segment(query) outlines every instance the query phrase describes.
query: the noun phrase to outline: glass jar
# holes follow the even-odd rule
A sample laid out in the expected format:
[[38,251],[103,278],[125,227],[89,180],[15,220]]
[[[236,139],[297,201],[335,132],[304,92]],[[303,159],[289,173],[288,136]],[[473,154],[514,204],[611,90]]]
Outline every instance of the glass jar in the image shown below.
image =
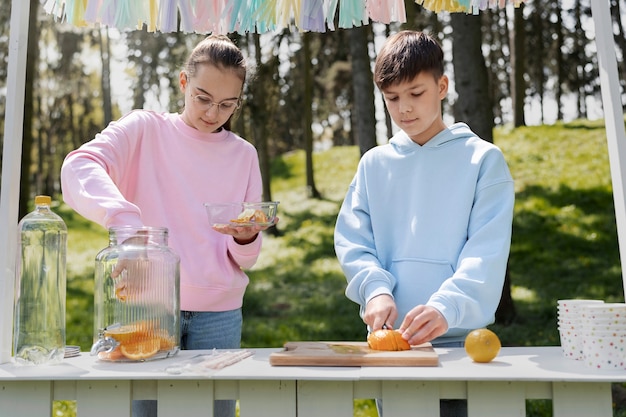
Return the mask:
[[97,355],[100,360],[123,362],[153,360],[171,356],[177,353],[180,347],[180,258],[167,246],[168,232],[167,228],[151,227],[125,227],[109,228],[109,246],[98,253],[95,264],[94,311],[94,344],[91,350],[91,355]]

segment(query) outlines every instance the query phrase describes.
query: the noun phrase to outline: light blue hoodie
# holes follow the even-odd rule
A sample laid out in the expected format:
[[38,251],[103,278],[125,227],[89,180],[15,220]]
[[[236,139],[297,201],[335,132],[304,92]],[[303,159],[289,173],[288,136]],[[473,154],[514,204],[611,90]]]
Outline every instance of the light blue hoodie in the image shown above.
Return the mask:
[[395,300],[399,315],[394,327],[399,327],[407,312],[418,305],[425,304],[437,308],[448,321],[449,331],[432,343],[463,340],[469,331],[492,323],[500,299],[510,247],[514,198],[514,183],[502,153],[496,146],[477,137],[466,124],[457,123],[436,135],[423,146],[416,144],[401,130],[388,143],[374,148],[362,157],[339,213],[335,230],[335,251],[348,281],[346,296],[360,305],[362,314],[367,301],[380,294],[391,294]]

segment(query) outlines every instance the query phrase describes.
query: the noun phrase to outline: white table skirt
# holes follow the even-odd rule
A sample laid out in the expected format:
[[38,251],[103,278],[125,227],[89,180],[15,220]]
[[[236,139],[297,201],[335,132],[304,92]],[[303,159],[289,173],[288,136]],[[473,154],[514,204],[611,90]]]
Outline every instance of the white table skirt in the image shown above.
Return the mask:
[[282,416],[317,417],[353,417],[354,399],[383,398],[386,417],[403,416],[439,416],[439,399],[467,399],[469,417],[510,416],[526,416],[526,399],[552,399],[554,417],[612,417],[611,382],[626,382],[626,371],[599,371],[585,367],[583,363],[562,357],[560,347],[517,347],[503,349],[493,362],[486,364],[473,363],[461,348],[437,349],[441,364],[437,367],[319,367],[275,366],[269,365],[269,355],[279,349],[251,349],[254,355],[220,370],[198,370],[189,364],[194,356],[211,352],[183,351],[171,358],[142,363],[111,363],[99,361],[85,353],[78,357],[66,359],[62,365],[42,367],[19,367],[11,363],[0,365],[0,417],[29,416],[51,416],[51,405],[53,400],[76,400],[78,417],[130,416],[130,404],[133,399],[153,399],[158,401],[159,417],[212,416],[212,402],[216,399],[239,399],[240,417],[278,417]]

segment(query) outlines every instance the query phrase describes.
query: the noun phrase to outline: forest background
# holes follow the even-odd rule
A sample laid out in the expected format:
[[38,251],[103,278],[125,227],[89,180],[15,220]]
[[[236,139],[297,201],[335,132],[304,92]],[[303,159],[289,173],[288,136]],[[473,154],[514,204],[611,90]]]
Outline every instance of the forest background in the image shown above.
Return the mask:
[[[363,337],[355,308],[342,297],[343,281],[332,252],[331,232],[338,204],[361,153],[386,141],[395,129],[372,82],[372,62],[387,34],[406,28],[424,30],[437,37],[446,51],[446,69],[452,80],[452,90],[443,107],[447,122],[463,120],[484,138],[502,147],[515,171],[517,197],[511,272],[494,327],[506,344],[557,344],[553,303],[556,296],[583,296],[623,300],[609,172],[601,123],[587,121],[601,117],[600,92],[595,44],[589,0],[530,0],[520,7],[489,10],[476,15],[432,13],[407,0],[407,24],[373,25],[324,33],[231,34],[256,68],[255,79],[245,87],[243,107],[234,130],[258,147],[263,172],[265,199],[281,199],[283,225],[273,230],[266,251],[273,253],[250,274],[257,283],[246,296],[246,307],[251,313],[243,335],[249,346],[276,346],[277,341],[297,338]],[[119,32],[102,28],[74,28],[55,21],[41,11],[38,0],[31,0],[19,218],[29,211],[34,194],[48,194],[60,201],[59,169],[65,154],[89,140],[108,123],[135,107],[177,112],[183,104],[176,79],[189,50],[205,35],[176,33]],[[70,300],[90,299],[91,263],[97,251],[106,245],[106,232],[83,220],[65,206],[56,206],[75,232],[81,230],[82,259],[71,259],[73,267]],[[610,0],[622,98],[626,97],[626,32],[624,24],[626,0]],[[4,130],[10,6],[0,8],[0,135]],[[68,326],[74,343],[89,348],[91,332],[83,317],[73,317]],[[281,291],[301,302],[280,298],[266,305],[267,291]],[[276,280],[270,284],[258,278],[269,272]],[[86,305],[68,305],[68,310],[85,311]],[[329,309],[343,320],[330,323]],[[597,279],[588,283],[585,273]],[[293,248],[307,248],[296,255]],[[572,173],[568,167],[583,167]]]
[[[492,141],[495,126],[523,127],[530,115],[536,124],[573,119],[590,119],[600,103],[600,90],[590,5],[582,0],[530,0],[515,9],[511,6],[484,11],[477,15],[458,13],[432,13],[407,0],[407,23],[389,25],[373,24],[355,28],[318,33],[285,31],[265,34],[231,34],[255,68],[254,79],[245,86],[243,108],[233,129],[254,144],[259,152],[264,182],[264,199],[272,200],[272,162],[291,151],[304,150],[307,198],[322,199],[315,181],[313,151],[340,146],[357,145],[361,154],[387,140],[395,129],[372,82],[372,66],[379,46],[391,32],[409,28],[427,31],[439,39],[446,52],[446,68],[452,80],[452,90],[443,106],[447,121],[464,120],[485,140]],[[144,29],[121,33],[105,28],[75,28],[56,21],[42,11],[38,0],[30,0],[30,12],[19,210],[19,219],[29,210],[29,204],[36,193],[60,197],[59,172],[64,155],[94,137],[103,127],[134,107],[176,112],[182,108],[182,98],[178,90],[178,73],[190,50],[205,34],[149,33]],[[624,98],[626,37],[624,23],[624,0],[610,0],[622,94]],[[504,325],[515,317],[509,273],[496,319]],[[7,63],[10,8],[0,8],[0,62]],[[6,94],[6,64],[0,68],[0,93]],[[4,115],[5,98],[0,104],[0,114]]]
[[[271,161],[291,151],[304,150],[307,198],[322,198],[315,181],[313,152],[331,147],[357,145],[361,154],[387,140],[395,129],[372,82],[372,65],[380,45],[390,33],[407,28],[427,31],[440,40],[446,53],[446,71],[452,78],[452,88],[443,110],[447,121],[465,120],[480,137],[492,142],[495,126],[522,127],[530,117],[535,124],[597,117],[601,101],[596,52],[589,0],[531,0],[521,5],[486,10],[476,15],[460,13],[433,13],[408,0],[406,24],[373,24],[355,28],[318,33],[285,30],[278,33],[230,35],[255,67],[254,79],[244,89],[244,105],[233,129],[258,148],[264,182],[264,199],[272,200]],[[121,33],[107,28],[75,28],[56,21],[42,10],[38,0],[30,0],[30,11],[19,209],[19,219],[28,211],[34,194],[60,195],[59,170],[64,156],[90,139],[110,122],[134,107],[176,112],[182,108],[182,97],[178,89],[178,73],[190,50],[205,34],[149,33],[144,29]],[[623,58],[626,51],[625,0],[610,0],[622,97],[624,93],[626,67]],[[516,314],[511,294],[509,273],[496,319],[500,323],[509,323]],[[0,8],[0,62],[7,63],[10,7]],[[6,94],[6,65],[0,66],[0,94]],[[4,116],[5,99],[0,104],[0,114]]]

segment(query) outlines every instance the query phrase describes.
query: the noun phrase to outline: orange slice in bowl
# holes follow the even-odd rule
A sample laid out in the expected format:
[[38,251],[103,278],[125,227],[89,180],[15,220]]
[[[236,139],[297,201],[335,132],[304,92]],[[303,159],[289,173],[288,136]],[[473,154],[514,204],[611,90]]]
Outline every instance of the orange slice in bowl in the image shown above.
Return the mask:
[[147,359],[155,355],[160,349],[161,341],[159,338],[153,338],[126,344],[120,347],[121,353],[127,358],[133,360],[139,361]]

